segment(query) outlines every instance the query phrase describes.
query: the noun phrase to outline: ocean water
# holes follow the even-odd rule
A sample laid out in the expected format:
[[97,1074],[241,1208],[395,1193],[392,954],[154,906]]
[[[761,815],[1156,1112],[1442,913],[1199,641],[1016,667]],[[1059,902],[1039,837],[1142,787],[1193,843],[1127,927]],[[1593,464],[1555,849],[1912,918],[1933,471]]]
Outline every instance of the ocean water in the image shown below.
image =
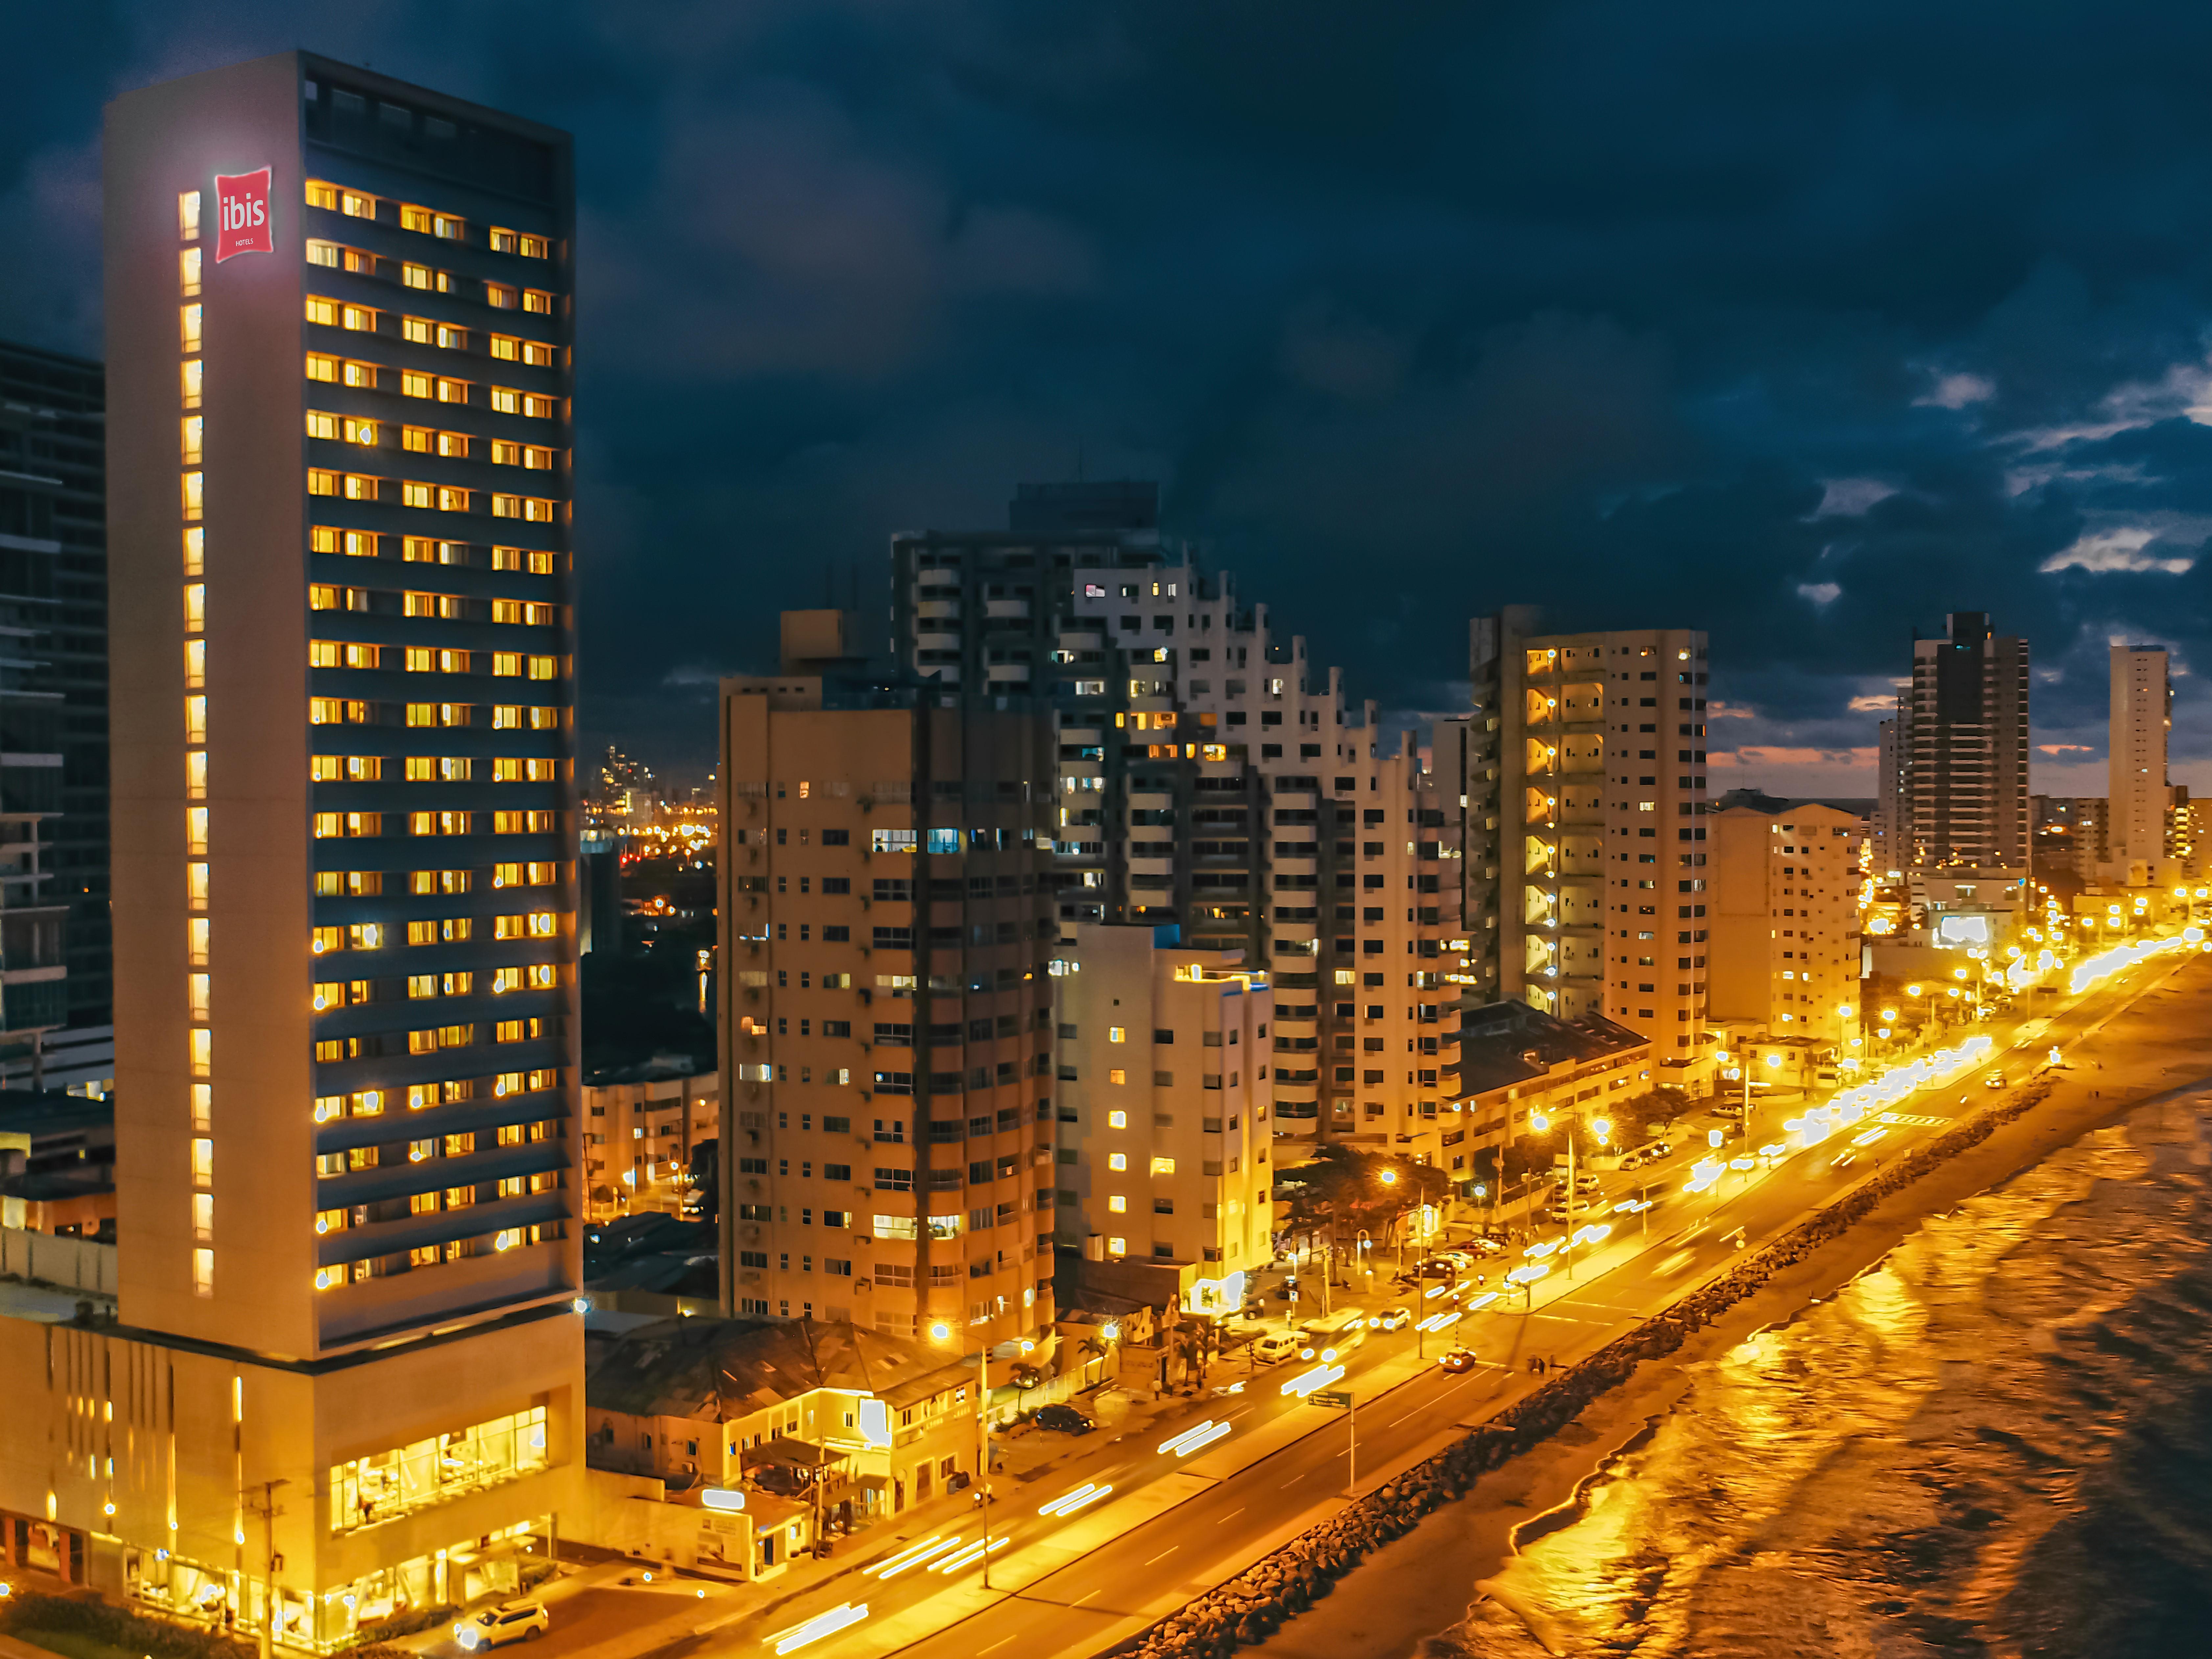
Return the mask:
[[2212,1092],[2147,1106],[1917,1231],[1873,1272],[1795,1320],[1696,1370],[1689,1394],[1586,1484],[1578,1504],[1524,1529],[1520,1549],[1462,1625],[1424,1644],[1425,1659],[1491,1659],[1529,1654],[1744,1656],[2095,1656],[2100,1659],[2212,1653]]

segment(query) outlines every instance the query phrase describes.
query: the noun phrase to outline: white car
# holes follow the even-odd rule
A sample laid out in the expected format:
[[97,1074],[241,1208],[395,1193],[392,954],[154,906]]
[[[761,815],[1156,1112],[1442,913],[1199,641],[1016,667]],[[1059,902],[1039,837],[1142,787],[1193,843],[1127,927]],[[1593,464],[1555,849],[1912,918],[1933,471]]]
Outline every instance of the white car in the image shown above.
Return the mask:
[[535,1600],[520,1600],[505,1603],[456,1622],[453,1627],[453,1638],[464,1650],[475,1654],[511,1642],[533,1640],[543,1636],[550,1626],[550,1616],[543,1603]]

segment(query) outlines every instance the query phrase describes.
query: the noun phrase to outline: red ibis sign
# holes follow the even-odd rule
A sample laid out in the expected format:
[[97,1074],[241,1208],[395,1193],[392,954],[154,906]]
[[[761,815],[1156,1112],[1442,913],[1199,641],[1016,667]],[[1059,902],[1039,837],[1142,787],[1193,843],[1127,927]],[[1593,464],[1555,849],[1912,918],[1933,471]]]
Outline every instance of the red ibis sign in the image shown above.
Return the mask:
[[255,252],[273,252],[270,206],[270,168],[264,167],[253,172],[234,175],[215,175],[217,216],[215,260],[219,264],[234,255]]

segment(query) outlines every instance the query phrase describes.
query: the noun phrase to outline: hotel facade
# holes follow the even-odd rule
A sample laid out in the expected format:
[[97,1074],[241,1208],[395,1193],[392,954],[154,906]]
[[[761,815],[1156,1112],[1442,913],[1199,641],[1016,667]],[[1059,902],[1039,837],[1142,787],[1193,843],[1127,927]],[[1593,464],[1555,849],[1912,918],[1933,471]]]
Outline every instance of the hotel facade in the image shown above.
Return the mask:
[[380,1616],[520,1583],[580,1469],[582,1377],[574,1155],[577,1054],[573,722],[574,594],[568,481],[574,210],[566,135],[305,54],[283,54],[130,93],[109,106],[105,136],[118,1195],[116,1297],[61,1322],[21,1304],[0,1325],[0,1386],[16,1415],[0,1449],[0,1510],[42,1528],[55,1559],[100,1587],[311,1650],[335,1647]]

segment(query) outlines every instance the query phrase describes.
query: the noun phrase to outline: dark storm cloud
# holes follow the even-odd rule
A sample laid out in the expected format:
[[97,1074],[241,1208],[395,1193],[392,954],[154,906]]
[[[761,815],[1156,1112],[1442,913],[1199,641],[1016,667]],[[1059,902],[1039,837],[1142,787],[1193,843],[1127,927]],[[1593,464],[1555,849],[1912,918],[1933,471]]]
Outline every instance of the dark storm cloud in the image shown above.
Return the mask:
[[[2201,94],[2212,14],[2180,5],[1337,4],[811,0],[740,5],[114,3],[16,11],[1,39],[22,75],[0,107],[0,332],[96,352],[97,107],[118,89],[225,59],[301,44],[568,126],[578,134],[583,221],[579,453],[587,726],[665,760],[704,754],[713,674],[763,663],[780,606],[816,602],[856,569],[875,608],[890,528],[996,522],[1012,483],[1070,471],[1159,477],[1174,519],[1364,698],[1434,710],[1456,695],[1470,611],[1532,601],[1563,627],[1665,622],[1711,630],[1729,745],[1844,756],[1872,744],[1875,701],[1947,609],[1984,609],[2034,642],[2039,721],[2051,742],[2099,744],[2105,641],[2118,634],[2212,660],[2211,531],[2212,102]],[[2194,675],[2184,681],[2177,749],[2206,752]]]

